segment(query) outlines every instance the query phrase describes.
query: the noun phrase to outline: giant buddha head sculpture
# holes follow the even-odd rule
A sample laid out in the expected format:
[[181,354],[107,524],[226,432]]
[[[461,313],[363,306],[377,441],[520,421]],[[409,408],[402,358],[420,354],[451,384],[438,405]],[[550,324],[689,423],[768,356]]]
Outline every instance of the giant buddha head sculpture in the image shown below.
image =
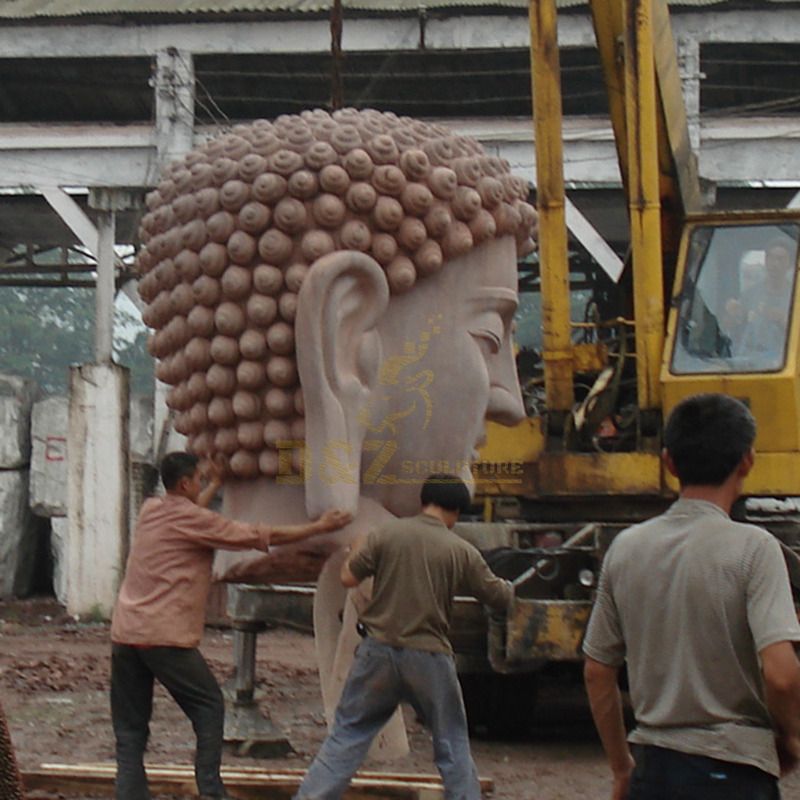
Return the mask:
[[157,377],[171,386],[166,402],[176,413],[175,425],[196,455],[224,457],[233,483],[263,480],[288,484],[304,481],[307,512],[313,517],[331,504],[355,510],[359,492],[371,493],[394,514],[411,513],[417,505],[419,485],[429,471],[454,470],[466,475],[486,418],[512,423],[523,415],[509,334],[516,301],[516,258],[533,249],[537,214],[527,202],[528,186],[501,159],[486,154],[478,143],[440,126],[373,110],[344,109],[330,114],[321,109],[240,126],[201,146],[167,168],[156,190],[148,194],[138,264],[151,352],[158,360]]

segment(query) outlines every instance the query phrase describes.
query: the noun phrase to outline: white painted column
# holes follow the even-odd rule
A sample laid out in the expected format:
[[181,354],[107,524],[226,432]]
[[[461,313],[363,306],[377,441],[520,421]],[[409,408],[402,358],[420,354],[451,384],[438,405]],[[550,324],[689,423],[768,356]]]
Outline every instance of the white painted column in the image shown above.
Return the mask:
[[68,488],[67,609],[70,614],[110,616],[124,568],[128,539],[129,446],[128,441],[129,378],[127,368],[109,363],[74,366],[70,372],[70,394],[67,444],[69,461]]

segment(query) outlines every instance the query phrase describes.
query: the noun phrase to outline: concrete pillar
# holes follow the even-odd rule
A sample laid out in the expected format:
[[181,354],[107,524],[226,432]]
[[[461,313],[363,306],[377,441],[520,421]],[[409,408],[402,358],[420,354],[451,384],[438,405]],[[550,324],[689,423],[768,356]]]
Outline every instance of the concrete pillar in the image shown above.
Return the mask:
[[[172,47],[157,52],[156,58],[155,95],[156,121],[155,128],[158,166],[162,168],[171,161],[181,158],[193,148],[195,113],[195,76],[192,52]],[[170,450],[183,449],[186,440],[172,429],[166,404],[166,394],[169,387],[156,380],[154,403],[154,453],[157,460]]]
[[67,442],[70,466],[68,480],[68,544],[67,611],[72,614],[110,615],[124,568],[128,539],[129,439],[128,435],[129,403],[129,378],[127,368],[108,363],[74,366],[70,372],[70,397]]
[[115,280],[115,212],[113,208],[97,211],[98,242],[95,305],[95,359],[97,363],[108,364],[112,363]]
[[195,79],[192,53],[171,47],[157,53],[156,62],[155,96],[156,118],[155,132],[159,166],[163,167],[166,163],[181,157],[191,150],[193,145]]
[[701,73],[700,64],[700,44],[696,38],[687,38],[683,37],[678,40],[678,58],[689,132],[689,137],[692,150],[696,153],[700,152],[701,137],[700,122],[700,81],[705,76]]
[[118,187],[91,187],[89,194],[89,207],[95,210],[97,223],[97,245],[96,254],[97,262],[95,326],[95,359],[97,363],[111,364],[113,355],[113,331],[116,270],[115,238],[116,226],[116,212],[125,210],[138,208],[141,204],[141,190]]

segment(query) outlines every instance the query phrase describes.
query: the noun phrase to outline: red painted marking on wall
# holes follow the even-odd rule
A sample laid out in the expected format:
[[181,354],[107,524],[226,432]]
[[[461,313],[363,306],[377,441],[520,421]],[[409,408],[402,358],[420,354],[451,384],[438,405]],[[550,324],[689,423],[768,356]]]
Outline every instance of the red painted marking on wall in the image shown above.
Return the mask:
[[51,461],[56,462],[66,460],[65,451],[66,437],[48,435],[45,440],[45,457],[46,461]]

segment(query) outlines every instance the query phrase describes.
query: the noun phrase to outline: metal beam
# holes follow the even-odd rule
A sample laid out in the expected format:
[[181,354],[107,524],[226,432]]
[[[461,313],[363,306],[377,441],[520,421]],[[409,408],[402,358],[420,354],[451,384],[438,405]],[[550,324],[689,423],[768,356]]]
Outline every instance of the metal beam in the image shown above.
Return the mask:
[[681,14],[675,9],[671,9],[675,38],[694,38],[703,43],[791,44],[800,41],[800,16],[795,9],[762,8],[758,10],[735,9],[730,11],[687,12]]
[[636,349],[637,397],[639,409],[660,409],[660,385],[659,378],[664,336],[663,269],[662,263],[657,124],[657,104],[653,5],[661,0],[624,0],[625,26],[622,32],[624,43],[625,93],[628,163],[628,199],[631,222],[631,246],[633,270],[633,291]]
[[540,260],[548,267],[540,272],[542,307],[542,349],[547,407],[552,412],[569,412],[574,402],[570,316],[569,271],[565,214],[565,188],[564,184],[560,68],[557,29],[557,13],[555,0],[529,0],[529,20],[531,35],[531,68],[534,130],[537,154],[536,177]]
[[121,290],[137,309],[141,314],[147,306],[139,294],[138,289],[138,280],[134,278],[126,281],[119,289]]
[[768,183],[778,183],[800,185],[800,126],[796,117],[759,117],[761,118],[717,119],[704,121],[702,125],[702,144],[699,153],[699,172],[701,177],[719,184],[739,185],[746,183],[758,186]]
[[[123,26],[98,24],[46,26],[42,25],[24,25],[0,28],[0,50],[5,57],[26,58],[59,57],[148,57],[173,46],[197,55],[226,53],[249,54],[309,52],[330,52],[330,29],[327,19],[311,20],[294,19],[283,21],[209,22],[203,23]],[[426,20],[424,45],[426,49],[461,49],[495,47],[527,48],[530,44],[527,26],[521,25],[522,17],[507,15],[481,15],[439,20]],[[420,24],[416,18],[347,19],[343,32],[344,51],[416,50],[421,44]],[[563,25],[568,45],[591,45],[591,31],[586,19],[574,18]]]
[[0,124],[0,186],[12,188],[46,186],[79,187],[104,186],[149,186],[155,184],[158,175],[154,126],[137,124],[121,126],[88,124],[68,125]]
[[624,263],[575,205],[567,198],[565,203],[566,221],[569,230],[614,282],[618,282],[624,268]]
[[[63,126],[53,125],[43,133],[40,125],[0,125],[0,193],[5,186],[14,193],[37,191],[32,187],[56,184],[63,186],[106,186],[110,183],[121,186],[154,186],[158,175],[155,139],[152,128],[139,125],[117,126],[112,136],[104,125]],[[779,118],[726,118],[704,121],[702,144],[699,154],[700,176],[720,184],[740,184],[744,182],[782,181],[795,177],[800,185],[800,122],[797,117]],[[619,185],[620,179],[610,126],[604,119],[566,118],[564,125],[565,181],[590,185]],[[526,119],[485,120],[453,119],[446,122],[455,131],[478,139],[488,151],[508,160],[514,172],[530,179],[535,174],[535,156],[530,121]],[[206,138],[205,128],[196,128],[195,144]]]
[[73,25],[25,25],[0,28],[0,53],[9,58],[76,57],[131,57],[152,56],[173,46],[197,54],[226,53],[254,53],[327,52],[329,45],[329,32],[325,21],[294,20],[281,22],[256,22],[195,23],[133,26],[95,24]]
[[88,281],[83,281],[75,279],[60,280],[54,280],[30,278],[6,278],[0,277],[0,286],[5,287],[12,287],[19,288],[23,287],[34,288],[79,288],[92,289],[96,286],[94,280]]
[[[154,128],[141,125],[116,126],[92,125],[0,125],[0,193],[5,186],[13,192],[45,185],[76,186],[154,186],[158,173]],[[721,184],[731,183],[796,180],[800,184],[800,119],[796,117],[740,119],[731,117],[703,121],[702,144],[699,155],[700,176]],[[619,185],[620,179],[611,127],[606,120],[590,118],[565,118],[564,126],[565,180],[569,183]],[[490,152],[508,160],[517,174],[532,178],[536,164],[530,120],[526,119],[460,119],[445,121],[454,131],[476,138]],[[206,128],[195,129],[194,144],[207,139]]]
[[[79,57],[119,57],[154,56],[160,51],[175,47],[195,54],[329,52],[328,20],[287,20],[187,23],[130,26],[101,24],[61,25],[16,25],[0,27],[0,50],[6,58]],[[677,38],[693,38],[704,43],[800,43],[800,16],[793,9],[765,8],[757,10],[686,12],[679,9],[672,9],[673,27]],[[426,20],[424,43],[425,49],[524,48],[529,47],[529,31],[519,15],[499,14],[454,17]],[[343,48],[347,51],[416,50],[421,42],[419,21],[414,18],[348,19],[343,32]],[[559,15],[558,32],[561,47],[593,47],[594,39],[588,15]]]
[[55,186],[39,186],[37,189],[53,209],[72,231],[86,248],[97,258],[99,248],[98,243],[98,232],[91,220],[73,198],[62,189]]

